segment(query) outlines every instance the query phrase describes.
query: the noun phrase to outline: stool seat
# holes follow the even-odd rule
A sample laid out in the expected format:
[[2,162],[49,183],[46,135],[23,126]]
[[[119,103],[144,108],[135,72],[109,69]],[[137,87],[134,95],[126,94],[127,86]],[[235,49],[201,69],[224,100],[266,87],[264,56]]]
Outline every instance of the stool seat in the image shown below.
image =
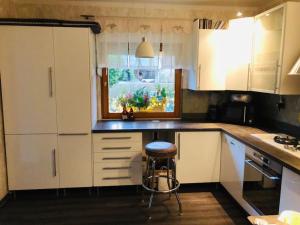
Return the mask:
[[177,150],[176,145],[173,144],[168,142],[159,141],[155,141],[150,143],[145,146],[146,153],[148,156],[160,158],[168,158],[173,157],[177,154]]

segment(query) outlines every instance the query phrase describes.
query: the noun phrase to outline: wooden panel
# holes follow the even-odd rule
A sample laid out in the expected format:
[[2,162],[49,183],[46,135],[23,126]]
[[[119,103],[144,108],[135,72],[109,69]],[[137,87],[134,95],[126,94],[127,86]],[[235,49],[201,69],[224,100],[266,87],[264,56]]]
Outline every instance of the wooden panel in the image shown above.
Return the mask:
[[58,160],[57,141],[57,135],[53,134],[47,135],[5,135],[6,143],[7,161],[9,190],[41,189],[58,188],[59,186]]
[[6,134],[50,133],[57,133],[56,118],[56,111],[55,90],[54,73],[50,74],[54,67],[53,38],[53,30],[49,27],[2,26],[0,29],[0,65],[2,89],[3,104],[5,131]]
[[141,184],[142,180],[142,167],[141,163],[133,162],[118,162],[114,163],[108,162],[110,163],[96,163],[94,166],[94,186],[109,186],[130,185],[134,185]]
[[57,109],[58,131],[60,133],[89,133],[91,129],[91,97],[90,99],[91,92],[90,65],[89,56],[90,52],[89,47],[89,28],[54,28],[54,38],[55,60],[55,76],[57,95]]
[[181,132],[176,134],[176,144],[178,148],[177,161],[177,174],[178,178],[181,183],[198,183],[215,182],[219,182],[220,164],[221,138],[220,132]]
[[58,139],[59,152],[60,162],[59,170],[60,170],[60,188],[71,187],[88,187],[92,186],[92,156],[91,135],[89,134],[87,135],[69,135],[59,136]]

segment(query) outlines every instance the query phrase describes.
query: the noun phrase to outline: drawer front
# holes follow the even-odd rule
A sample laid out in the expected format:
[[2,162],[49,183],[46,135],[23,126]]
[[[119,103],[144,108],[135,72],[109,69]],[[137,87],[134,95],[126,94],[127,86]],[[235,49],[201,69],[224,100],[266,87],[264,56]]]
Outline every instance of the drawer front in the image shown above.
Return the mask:
[[95,163],[94,166],[94,186],[110,186],[131,185],[140,185],[142,182],[142,167],[141,163],[133,162],[117,162],[115,163]]
[[142,133],[102,133],[100,134],[93,134],[93,141],[96,146],[99,145],[101,145],[103,143],[119,143],[138,142],[142,142]]
[[120,152],[108,152],[94,153],[94,163],[98,163],[115,162],[125,162],[132,161],[141,162],[142,160],[142,153],[133,151],[132,152],[124,151]]
[[112,142],[106,143],[108,142],[98,143],[94,143],[94,144],[93,148],[94,152],[118,152],[125,151],[129,152],[132,151],[136,151],[141,152],[142,150],[142,142],[127,142],[121,141],[123,142]]

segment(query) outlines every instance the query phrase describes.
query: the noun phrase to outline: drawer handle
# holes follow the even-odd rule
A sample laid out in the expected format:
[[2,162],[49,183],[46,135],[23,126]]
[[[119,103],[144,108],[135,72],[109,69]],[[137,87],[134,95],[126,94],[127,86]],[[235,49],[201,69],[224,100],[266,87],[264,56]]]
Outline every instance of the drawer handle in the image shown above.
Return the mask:
[[235,145],[235,143],[231,141],[230,142],[231,145]]
[[131,139],[131,137],[102,137],[102,140],[122,140]]
[[127,150],[131,149],[131,147],[103,147],[102,150]]
[[119,180],[124,179],[122,180],[127,179],[131,179],[131,177],[129,176],[125,176],[123,177],[105,177],[101,179],[104,180]]
[[128,158],[128,160],[132,158],[130,157],[105,157],[101,159],[104,160],[127,160]]
[[119,170],[124,169],[131,169],[131,167],[105,167],[101,169],[104,170],[118,170],[121,169]]

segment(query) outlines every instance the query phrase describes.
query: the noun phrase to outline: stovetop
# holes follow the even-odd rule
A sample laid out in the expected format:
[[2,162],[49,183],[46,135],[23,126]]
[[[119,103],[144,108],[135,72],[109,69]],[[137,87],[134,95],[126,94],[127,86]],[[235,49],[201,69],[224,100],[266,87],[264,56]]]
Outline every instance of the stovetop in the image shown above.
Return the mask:
[[300,158],[300,144],[299,140],[294,137],[286,135],[287,134],[281,134],[270,133],[266,134],[252,134],[252,136],[253,136],[268,144],[269,144],[281,150],[289,153],[299,158]]

